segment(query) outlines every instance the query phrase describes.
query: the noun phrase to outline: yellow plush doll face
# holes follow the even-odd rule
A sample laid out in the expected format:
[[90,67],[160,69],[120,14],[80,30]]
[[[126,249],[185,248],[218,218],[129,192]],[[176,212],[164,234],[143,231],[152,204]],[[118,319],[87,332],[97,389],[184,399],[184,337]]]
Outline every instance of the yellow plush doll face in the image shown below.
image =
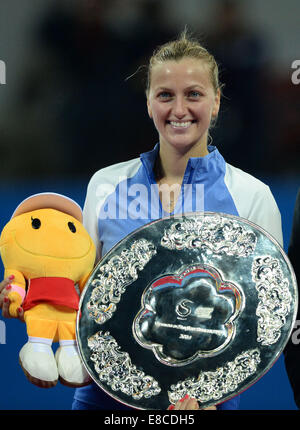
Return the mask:
[[2,258],[6,271],[16,275],[16,272],[21,272],[27,280],[33,277],[50,276],[68,277],[77,282],[89,272],[93,265],[95,257],[95,247],[90,237],[81,223],[72,216],[54,209],[40,209],[16,216],[5,226],[1,235],[0,244]]

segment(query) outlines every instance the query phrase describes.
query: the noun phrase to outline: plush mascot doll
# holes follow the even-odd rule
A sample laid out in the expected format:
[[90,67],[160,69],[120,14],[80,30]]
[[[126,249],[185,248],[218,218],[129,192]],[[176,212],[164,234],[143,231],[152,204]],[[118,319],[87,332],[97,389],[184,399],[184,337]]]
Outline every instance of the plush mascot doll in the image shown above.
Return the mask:
[[[28,341],[22,348],[19,354],[19,362],[29,381],[41,387],[49,388],[56,385],[58,379],[64,384],[73,387],[83,386],[91,381],[82,364],[78,352],[75,336],[76,319],[79,302],[79,295],[77,291],[81,291],[94,266],[95,258],[95,245],[82,224],[82,210],[73,200],[55,193],[42,193],[29,197],[19,205],[1,233],[0,242],[0,249],[6,277],[15,275],[9,295],[10,303],[9,311],[12,316],[17,316],[17,309],[22,305],[27,329]],[[52,343],[59,341],[59,347],[54,355],[51,347]]]

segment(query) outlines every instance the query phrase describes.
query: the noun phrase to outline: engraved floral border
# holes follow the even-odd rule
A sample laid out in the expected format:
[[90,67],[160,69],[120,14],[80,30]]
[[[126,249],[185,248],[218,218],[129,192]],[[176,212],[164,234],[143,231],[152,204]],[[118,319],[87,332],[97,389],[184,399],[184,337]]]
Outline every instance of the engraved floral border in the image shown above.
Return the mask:
[[161,391],[158,382],[152,377],[146,374],[142,371],[138,369],[134,366],[128,353],[122,351],[114,338],[108,331],[104,333],[99,331],[88,339],[88,346],[91,351],[90,359],[94,363],[94,367],[99,376],[100,381],[107,384],[114,391],[120,391],[136,400],[147,398],[158,395]]
[[262,256],[255,259],[252,265],[252,278],[255,283],[259,302],[256,311],[258,317],[257,330],[257,341],[263,345],[271,345],[277,342],[281,335],[281,330],[286,323],[287,317],[291,310],[292,296],[289,290],[289,283],[288,279],[284,277],[279,260],[270,256]]
[[89,315],[97,324],[102,324],[111,318],[116,309],[116,304],[119,303],[122,294],[126,291],[126,287],[138,278],[138,271],[141,271],[150,260],[157,252],[153,243],[145,239],[141,239],[134,242],[129,249],[125,249],[121,251],[120,255],[113,256],[108,262],[99,268],[99,271],[91,283],[91,286],[94,287],[89,300],[86,306]]
[[244,352],[236,356],[233,361],[227,362],[223,367],[219,367],[214,371],[200,372],[197,379],[194,376],[171,386],[168,392],[169,401],[174,404],[187,394],[196,399],[201,403],[206,403],[210,401],[217,401],[237,390],[238,390],[240,384],[257,371],[257,367],[260,362],[260,354],[259,350],[255,348]]
[[256,235],[252,232],[244,228],[241,224],[234,220],[229,219],[225,219],[218,215],[212,216],[206,216],[204,215],[197,218],[190,218],[183,221],[174,222],[168,229],[165,229],[164,235],[161,240],[161,245],[169,249],[193,249],[198,248],[211,250],[214,254],[223,254],[246,257],[252,254],[255,249],[257,241]]

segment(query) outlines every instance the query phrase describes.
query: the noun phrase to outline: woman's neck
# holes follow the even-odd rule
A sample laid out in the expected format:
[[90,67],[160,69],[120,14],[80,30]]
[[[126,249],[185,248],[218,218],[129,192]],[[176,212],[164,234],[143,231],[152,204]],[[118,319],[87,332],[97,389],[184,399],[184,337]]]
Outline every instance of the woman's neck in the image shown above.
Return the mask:
[[160,150],[156,165],[156,180],[159,181],[163,180],[167,182],[181,183],[188,161],[192,157],[204,157],[209,153],[206,145],[204,146],[194,147],[187,151],[180,151],[173,147],[169,147],[165,144],[160,144]]

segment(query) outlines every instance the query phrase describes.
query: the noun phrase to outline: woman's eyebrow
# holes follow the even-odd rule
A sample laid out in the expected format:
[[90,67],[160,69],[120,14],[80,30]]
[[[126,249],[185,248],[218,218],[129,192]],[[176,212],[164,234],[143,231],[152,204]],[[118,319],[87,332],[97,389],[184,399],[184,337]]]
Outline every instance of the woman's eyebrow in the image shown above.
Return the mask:
[[155,90],[158,91],[172,91],[170,88],[166,87],[159,87]]
[[[188,87],[184,88],[185,91],[198,88],[202,90],[205,90],[205,87],[199,84],[194,84],[190,85]],[[159,87],[154,90],[156,91],[174,91],[171,88],[167,87]]]
[[201,84],[193,84],[195,85],[191,85],[187,87],[186,86],[186,90],[194,89],[198,88],[202,90],[205,90],[205,86],[204,88]]

